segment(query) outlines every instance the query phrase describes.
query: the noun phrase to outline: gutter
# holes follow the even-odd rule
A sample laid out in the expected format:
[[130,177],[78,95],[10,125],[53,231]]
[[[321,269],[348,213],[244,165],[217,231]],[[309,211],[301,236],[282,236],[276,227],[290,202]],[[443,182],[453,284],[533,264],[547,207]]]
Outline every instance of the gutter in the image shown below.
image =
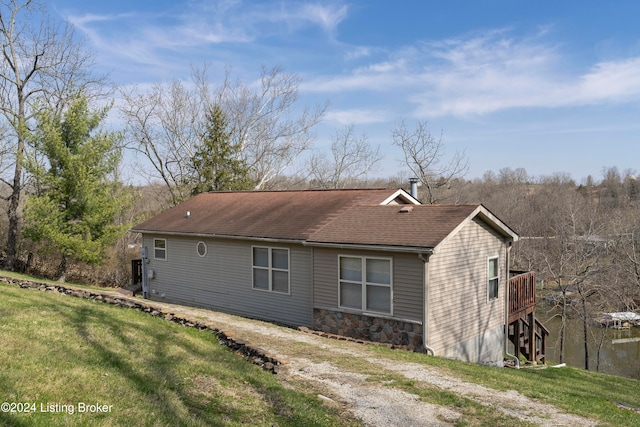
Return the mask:
[[434,249],[426,247],[400,246],[381,245],[369,244],[351,244],[331,243],[307,241],[306,240],[301,242],[304,246],[336,249],[345,250],[368,250],[390,252],[415,253],[419,255],[422,254],[430,255],[434,253]]
[[298,244],[308,247],[330,248],[344,250],[366,250],[392,252],[425,254],[429,255],[434,252],[434,248],[422,247],[381,245],[369,244],[349,244],[335,243],[315,242],[302,239],[261,237],[253,236],[243,236],[207,233],[193,233],[177,232],[142,229],[134,229],[128,230],[131,232],[152,235],[159,235],[189,237],[214,238],[224,239],[254,241],[259,241],[273,243]]
[[300,244],[306,242],[302,239],[280,238],[274,238],[230,235],[207,233],[188,233],[182,232],[158,231],[143,229],[131,229],[130,232],[152,235],[161,235],[172,236],[189,237],[214,238],[238,240],[261,241],[275,243],[283,243]]
[[432,248],[430,251],[418,253],[418,257],[423,263],[424,270],[423,283],[423,343],[425,350],[433,356],[437,355],[436,354],[435,350],[427,344],[428,324],[428,293],[429,279],[428,272],[429,258],[434,252]]

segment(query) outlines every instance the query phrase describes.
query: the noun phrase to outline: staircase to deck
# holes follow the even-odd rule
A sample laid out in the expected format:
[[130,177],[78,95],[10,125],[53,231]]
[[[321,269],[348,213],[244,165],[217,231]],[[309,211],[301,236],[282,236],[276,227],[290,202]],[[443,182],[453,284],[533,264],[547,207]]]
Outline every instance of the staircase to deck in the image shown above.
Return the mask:
[[509,324],[509,332],[508,337],[515,349],[514,354],[517,357],[524,356],[529,362],[545,363],[546,357],[546,340],[549,334],[547,328],[537,319],[533,316],[533,326],[530,318],[520,318]]
[[508,339],[513,344],[515,356],[519,358],[522,356],[532,363],[546,363],[546,341],[550,331],[535,317],[536,299],[536,272],[512,272],[512,276],[509,281],[509,300]]

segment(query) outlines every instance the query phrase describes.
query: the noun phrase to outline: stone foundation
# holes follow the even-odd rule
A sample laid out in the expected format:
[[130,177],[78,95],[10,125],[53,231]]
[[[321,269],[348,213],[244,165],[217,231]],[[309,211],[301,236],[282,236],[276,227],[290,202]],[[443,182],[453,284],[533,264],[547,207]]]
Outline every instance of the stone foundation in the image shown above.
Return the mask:
[[314,309],[313,316],[313,329],[330,334],[341,335],[361,340],[378,342],[419,352],[424,352],[423,341],[423,330],[420,324],[385,318],[348,313],[324,309]]

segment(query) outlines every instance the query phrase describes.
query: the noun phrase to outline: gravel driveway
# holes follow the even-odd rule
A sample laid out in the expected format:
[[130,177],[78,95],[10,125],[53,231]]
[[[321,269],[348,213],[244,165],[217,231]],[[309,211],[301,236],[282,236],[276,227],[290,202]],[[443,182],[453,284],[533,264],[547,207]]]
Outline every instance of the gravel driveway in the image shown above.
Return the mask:
[[447,374],[436,368],[420,364],[387,359],[371,352],[371,346],[323,337],[263,322],[240,318],[222,313],[171,305],[159,304],[174,314],[208,322],[229,336],[260,348],[272,357],[283,362],[283,367],[277,372],[282,381],[304,381],[318,391],[318,396],[330,405],[339,405],[369,426],[450,426],[465,419],[463,414],[448,406],[440,406],[421,401],[419,397],[379,381],[369,381],[371,374],[363,373],[362,364],[369,364],[368,373],[374,367],[377,374],[386,373],[400,375],[408,380],[443,390],[447,390],[486,406],[494,408],[522,423],[544,426],[596,426],[595,421],[562,412],[555,407],[527,397],[513,390],[505,392],[466,382]]

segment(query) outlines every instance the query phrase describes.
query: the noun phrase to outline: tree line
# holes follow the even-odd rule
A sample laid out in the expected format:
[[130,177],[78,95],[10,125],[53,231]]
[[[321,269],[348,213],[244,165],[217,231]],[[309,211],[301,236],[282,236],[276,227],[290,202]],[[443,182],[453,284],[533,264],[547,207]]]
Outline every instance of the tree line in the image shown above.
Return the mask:
[[603,312],[637,311],[640,307],[640,181],[632,171],[619,171],[617,167],[604,167],[599,180],[589,176],[581,185],[574,182],[570,176],[561,173],[539,178],[530,177],[525,170],[505,168],[496,173],[488,172],[480,179],[464,183],[450,193],[460,199],[481,201],[521,235],[520,241],[514,245],[512,262],[516,270],[536,271],[554,293],[547,297],[561,323],[559,341],[561,362],[564,362],[567,318],[580,319],[586,369],[590,369],[589,343],[596,343],[600,349],[606,329],[593,328],[593,319]]
[[[219,84],[211,84],[208,66],[194,67],[189,81],[160,82],[147,89],[116,87],[94,71],[93,54],[68,24],[51,22],[43,5],[31,0],[7,0],[0,2],[0,38],[3,44],[0,65],[0,198],[5,215],[0,220],[0,260],[6,269],[36,271],[64,280],[70,267],[94,274],[90,280],[123,285],[129,278],[129,259],[135,256],[134,237],[125,234],[131,224],[203,191],[407,186],[408,177],[417,177],[420,183],[420,199],[426,203],[482,203],[522,236],[512,251],[515,269],[534,270],[558,290],[558,315],[563,319],[574,315],[583,319],[585,344],[594,334],[588,323],[596,312],[635,310],[640,302],[640,183],[631,171],[620,171],[613,166],[579,184],[564,173],[532,178],[525,169],[504,168],[472,180],[464,179],[469,165],[465,153],[448,154],[441,134],[432,135],[426,120],[402,121],[389,131],[389,141],[403,152],[404,175],[390,178],[372,178],[383,156],[379,147],[373,145],[351,125],[335,130],[328,152],[314,152],[315,131],[330,105],[300,106],[298,90],[301,78],[278,67],[260,69],[258,82],[248,83],[235,78],[231,68]],[[121,162],[124,155],[134,154],[136,173],[147,180],[147,184],[135,187],[122,184]],[[122,129],[109,129],[106,120],[109,114],[117,114],[124,124]],[[118,109],[113,107],[113,98],[119,97]]]

